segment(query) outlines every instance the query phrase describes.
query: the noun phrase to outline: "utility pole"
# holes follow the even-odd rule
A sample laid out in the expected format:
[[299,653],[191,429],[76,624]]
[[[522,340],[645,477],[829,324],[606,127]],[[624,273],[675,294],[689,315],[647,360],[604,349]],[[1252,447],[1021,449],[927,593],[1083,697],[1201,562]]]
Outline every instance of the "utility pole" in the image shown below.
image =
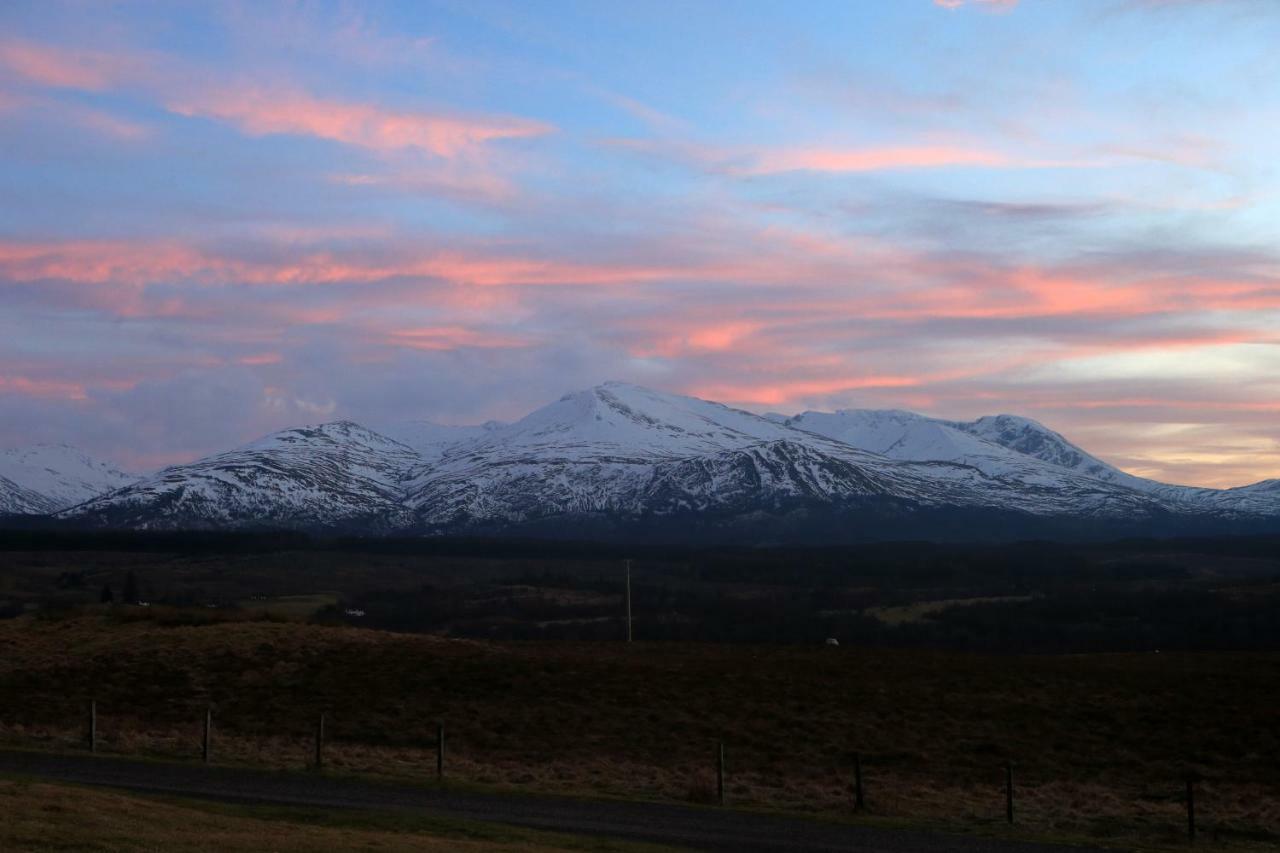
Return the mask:
[[626,623],[626,642],[631,643],[633,638],[632,629],[631,583],[631,560],[629,559],[625,561],[626,570],[625,593]]

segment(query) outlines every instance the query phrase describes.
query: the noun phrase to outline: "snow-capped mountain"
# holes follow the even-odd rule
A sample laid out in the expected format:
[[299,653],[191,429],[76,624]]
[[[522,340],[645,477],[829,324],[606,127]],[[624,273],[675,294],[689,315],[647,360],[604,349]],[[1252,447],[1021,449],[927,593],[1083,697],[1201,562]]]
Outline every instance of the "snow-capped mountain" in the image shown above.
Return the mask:
[[786,438],[796,432],[752,414],[699,399],[666,394],[623,383],[610,383],[568,395],[512,424],[450,448],[435,463],[422,466],[407,486],[408,501],[425,527],[520,521],[563,514],[611,512],[636,509],[635,494],[657,463],[752,446],[764,441]]
[[413,449],[348,421],[281,431],[237,449],[184,465],[172,466],[127,487],[98,497],[62,515],[95,524],[137,528],[225,527],[291,527],[314,528],[345,527],[384,530],[403,525],[401,479],[420,458]]
[[93,458],[73,447],[65,445],[36,445],[28,447],[0,451],[0,512],[15,514],[43,514],[67,508],[109,491],[129,484],[138,478],[120,471],[108,463]]
[[987,416],[971,422],[946,421],[902,410],[842,410],[832,413],[808,411],[787,419],[787,424],[828,437],[848,445],[897,460],[920,462],[950,462],[975,468],[990,477],[1019,480],[1029,486],[1052,487],[1078,483],[1080,477],[1150,493],[1188,488],[1155,483],[1126,473],[1086,453],[1055,432],[1033,420],[1011,415]]
[[296,527],[407,533],[545,533],[564,536],[642,536],[649,539],[695,536],[733,541],[826,541],[893,536],[1107,535],[1280,528],[1280,480],[1229,490],[1194,489],[1145,481],[1107,465],[1037,422],[1005,414],[961,423],[904,412],[855,410],[760,416],[712,402],[619,383],[608,383],[563,397],[511,424],[445,428],[425,421],[390,426],[383,435],[347,421],[284,431],[226,453],[171,468],[59,514],[79,523],[136,527]]
[[988,475],[1006,478],[1012,476],[1050,486],[1066,472],[1128,489],[1154,498],[1170,511],[1194,514],[1215,513],[1248,516],[1280,515],[1280,489],[1274,480],[1233,489],[1222,490],[1166,484],[1135,476],[1104,462],[1033,419],[1007,414],[983,417],[968,422],[937,419],[905,411],[845,410],[833,413],[805,412],[785,422],[894,459],[922,461],[945,460],[975,466]]
[[569,394],[510,425],[492,430],[478,440],[461,446],[473,452],[502,448],[519,455],[554,453],[563,456],[605,456],[631,460],[681,457],[789,437],[793,431],[757,415],[698,398],[669,394],[621,382],[608,382],[590,389]]
[[[756,508],[861,502],[876,496],[921,506],[960,506],[1057,514],[1148,516],[1160,508],[1153,501],[1131,491],[1063,470],[908,413],[871,413],[861,426],[846,413],[823,419],[800,417],[779,421],[717,404],[619,383],[571,394],[512,425],[448,449],[437,462],[424,465],[407,485],[407,499],[422,527],[433,530],[475,525],[484,528],[570,516],[607,515],[623,519],[686,513],[725,515]],[[922,434],[904,441],[903,430]],[[961,449],[946,448],[948,437]]]

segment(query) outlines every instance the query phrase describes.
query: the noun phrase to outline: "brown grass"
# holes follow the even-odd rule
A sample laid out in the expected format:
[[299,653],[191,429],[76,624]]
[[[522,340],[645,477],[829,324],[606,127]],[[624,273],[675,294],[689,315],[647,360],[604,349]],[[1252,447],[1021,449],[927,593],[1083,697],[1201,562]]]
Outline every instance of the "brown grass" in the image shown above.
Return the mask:
[[309,760],[311,726],[321,707],[330,715],[330,770],[422,781],[433,777],[435,720],[449,726],[448,777],[455,782],[528,790],[705,802],[714,787],[712,757],[717,738],[727,741],[730,799],[733,804],[847,815],[851,751],[860,751],[873,814],[994,831],[1003,817],[1002,762],[1016,762],[1019,827],[1041,834],[1175,843],[1182,833],[1182,778],[1188,768],[1204,775],[1198,802],[1204,832],[1228,841],[1280,841],[1280,655],[1243,654],[1008,657],[850,649],[581,644],[496,644],[289,624],[249,623],[179,626],[84,617],[61,621],[19,620],[0,624],[0,742],[70,747],[81,737],[83,706],[95,695],[104,750],[188,758],[198,755],[198,721],[206,702],[215,707],[217,761],[300,768]]

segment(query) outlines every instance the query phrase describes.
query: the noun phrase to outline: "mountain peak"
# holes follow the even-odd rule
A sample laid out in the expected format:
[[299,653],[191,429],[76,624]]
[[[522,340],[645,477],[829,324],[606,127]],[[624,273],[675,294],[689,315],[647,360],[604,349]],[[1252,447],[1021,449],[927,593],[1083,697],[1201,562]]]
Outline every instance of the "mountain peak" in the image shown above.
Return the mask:
[[266,435],[243,447],[261,449],[276,445],[289,445],[311,443],[337,444],[354,442],[365,446],[396,445],[406,449],[397,441],[360,424],[354,421],[344,419],[335,421],[289,428]]
[[462,455],[500,446],[513,453],[540,452],[625,459],[676,458],[742,446],[786,436],[792,430],[760,416],[701,399],[664,392],[625,382],[612,381],[567,394],[512,424],[500,426],[471,441],[452,447],[446,455]]
[[974,424],[1000,428],[1026,428],[1039,430],[1057,435],[1057,433],[1037,420],[1025,416],[1007,413],[981,416],[970,423]]

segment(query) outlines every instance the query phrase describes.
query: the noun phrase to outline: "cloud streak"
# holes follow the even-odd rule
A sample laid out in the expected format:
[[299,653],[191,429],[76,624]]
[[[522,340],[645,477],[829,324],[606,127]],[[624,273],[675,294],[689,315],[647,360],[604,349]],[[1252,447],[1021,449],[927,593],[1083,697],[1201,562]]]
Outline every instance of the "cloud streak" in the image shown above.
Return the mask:
[[773,174],[792,171],[811,171],[831,173],[966,167],[1005,168],[1015,165],[1015,161],[1005,155],[984,149],[953,146],[901,146],[893,147],[832,149],[810,148],[771,151],[761,154],[748,170],[748,174]]
[[309,136],[383,152],[413,149],[444,158],[456,157],[498,140],[528,139],[553,133],[554,128],[547,123],[509,117],[464,117],[388,108],[366,103],[354,103],[316,97],[303,92],[248,87],[184,95],[169,101],[169,108],[178,114],[222,120],[253,136],[280,134]]
[[933,0],[935,6],[950,10],[956,10],[970,5],[992,11],[1010,11],[1018,5],[1019,0]]
[[25,82],[46,87],[99,91],[112,88],[138,71],[139,63],[136,58],[101,51],[65,48],[14,38],[0,39],[0,68]]

